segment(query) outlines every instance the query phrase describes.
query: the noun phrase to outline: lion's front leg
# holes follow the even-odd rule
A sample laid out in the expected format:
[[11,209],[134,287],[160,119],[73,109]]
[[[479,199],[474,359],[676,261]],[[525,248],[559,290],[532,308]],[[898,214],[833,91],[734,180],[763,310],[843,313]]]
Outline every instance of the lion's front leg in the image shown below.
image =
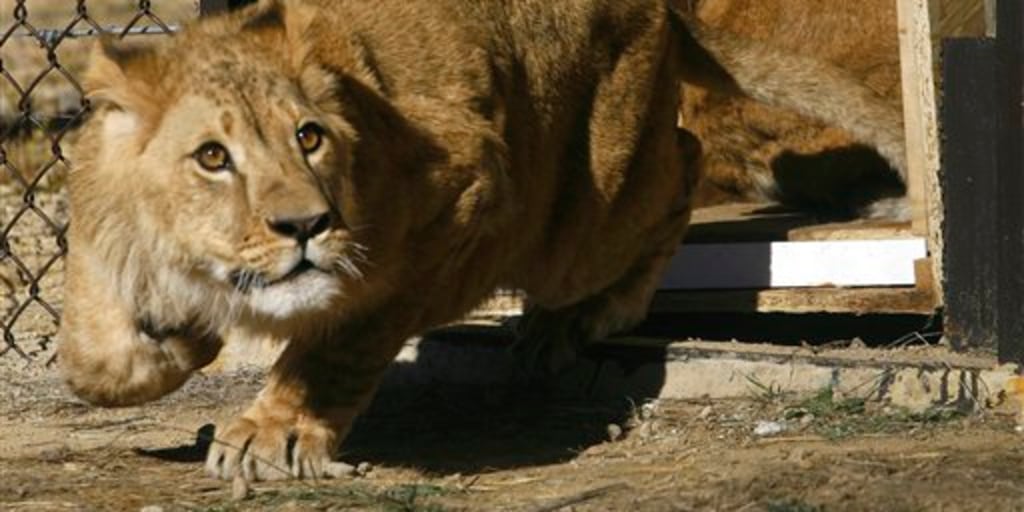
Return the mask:
[[209,475],[223,479],[230,479],[240,474],[248,480],[265,480],[289,478],[317,478],[341,476],[349,466],[332,461],[337,449],[358,414],[368,405],[381,378],[402,344],[404,338],[397,336],[383,340],[376,335],[355,340],[324,341],[312,346],[304,345],[301,340],[293,341],[272,370],[269,382],[252,405],[219,432],[208,453],[206,467]]

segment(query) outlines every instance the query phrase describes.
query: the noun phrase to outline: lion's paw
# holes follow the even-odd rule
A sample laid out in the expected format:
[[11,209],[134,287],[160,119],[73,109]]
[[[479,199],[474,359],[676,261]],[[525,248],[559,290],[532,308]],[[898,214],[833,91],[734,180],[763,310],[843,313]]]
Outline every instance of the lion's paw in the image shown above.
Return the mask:
[[212,443],[207,456],[206,467],[207,473],[212,477],[228,480],[240,475],[247,480],[276,480],[292,478],[321,478],[347,476],[354,473],[352,466],[332,460],[338,434],[331,429],[314,423],[300,421],[295,423],[269,418],[257,419],[243,416],[233,421]]

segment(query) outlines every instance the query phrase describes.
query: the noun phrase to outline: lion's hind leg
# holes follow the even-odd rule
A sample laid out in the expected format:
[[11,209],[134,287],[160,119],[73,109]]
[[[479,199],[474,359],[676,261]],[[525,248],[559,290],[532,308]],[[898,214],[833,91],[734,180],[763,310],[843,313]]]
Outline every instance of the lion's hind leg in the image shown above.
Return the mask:
[[524,314],[515,327],[516,342],[512,349],[526,371],[530,375],[555,373],[570,366],[576,361],[578,353],[589,343],[629,329],[643,321],[663,273],[675,252],[686,226],[686,219],[679,219],[667,233],[657,250],[642,258],[624,275],[605,290],[578,303],[558,308],[548,308],[534,304],[528,305]]
[[[632,328],[643,321],[655,292],[668,265],[678,249],[690,220],[693,194],[703,169],[703,155],[701,143],[690,131],[677,127],[674,140],[681,180],[674,198],[664,206],[663,218],[653,226],[636,231],[634,243],[643,249],[624,273],[601,291],[571,305],[548,308],[541,304],[529,304],[515,329],[516,341],[513,350],[528,374],[535,374],[541,372],[552,373],[565,368],[575,362],[577,354],[586,344]],[[590,253],[600,253],[599,249]]]

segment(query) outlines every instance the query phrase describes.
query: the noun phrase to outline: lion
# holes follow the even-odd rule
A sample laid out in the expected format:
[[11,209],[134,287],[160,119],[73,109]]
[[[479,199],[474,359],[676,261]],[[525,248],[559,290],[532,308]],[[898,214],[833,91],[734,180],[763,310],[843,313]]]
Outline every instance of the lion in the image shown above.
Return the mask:
[[[908,215],[904,184],[888,160],[835,125],[815,121],[799,114],[733,95],[684,85],[681,113],[682,126],[690,130],[703,142],[705,153],[705,178],[701,181],[694,201],[696,207],[736,201],[766,203],[778,202],[830,217],[886,217],[904,220]],[[841,68],[883,98],[889,98],[895,110],[902,109],[896,4],[889,0],[863,0],[858,2],[809,0],[700,0],[695,13],[705,24],[769,44],[778,49],[823,60]]]
[[238,417],[220,428],[205,465],[213,477],[259,479],[329,477],[336,449],[406,338],[460,317],[500,286],[525,290],[532,304],[521,325],[520,354],[540,366],[564,357],[580,344],[629,327],[643,318],[658,281],[685,233],[701,168],[701,142],[677,125],[680,79],[795,109],[844,126],[898,160],[901,130],[885,102],[834,68],[705,29],[683,6],[661,0],[588,0],[565,3],[536,0],[266,0],[233,13],[201,20],[171,39],[138,43],[102,41],[94,51],[83,85],[94,108],[73,150],[77,162],[69,177],[70,229],[66,296],[59,351],[61,370],[73,393],[103,407],[138,404],[166,395],[218,355],[226,328],[289,339],[256,400]]

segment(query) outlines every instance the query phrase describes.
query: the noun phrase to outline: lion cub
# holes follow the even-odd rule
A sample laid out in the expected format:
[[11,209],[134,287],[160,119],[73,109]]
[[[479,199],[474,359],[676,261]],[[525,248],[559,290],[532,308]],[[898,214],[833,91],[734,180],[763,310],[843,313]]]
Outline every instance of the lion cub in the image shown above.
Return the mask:
[[96,50],[84,85],[95,109],[76,146],[77,165],[70,175],[71,231],[60,361],[71,390],[88,401],[107,406],[137,404],[168,394],[218,354],[221,331],[231,326],[290,339],[257,399],[242,415],[223,427],[208,456],[207,470],[219,478],[319,477],[330,474],[330,458],[406,338],[462,315],[500,285],[526,290],[534,306],[524,322],[524,351],[542,359],[641,320],[660,276],[684,234],[700,169],[700,146],[690,133],[676,129],[680,79],[801,111],[849,129],[897,163],[903,158],[899,115],[860,85],[830,67],[712,32],[686,19],[687,13],[661,0],[551,2],[546,0],[313,0],[264,2],[236,13],[200,21],[168,41],[127,44],[104,41]]

